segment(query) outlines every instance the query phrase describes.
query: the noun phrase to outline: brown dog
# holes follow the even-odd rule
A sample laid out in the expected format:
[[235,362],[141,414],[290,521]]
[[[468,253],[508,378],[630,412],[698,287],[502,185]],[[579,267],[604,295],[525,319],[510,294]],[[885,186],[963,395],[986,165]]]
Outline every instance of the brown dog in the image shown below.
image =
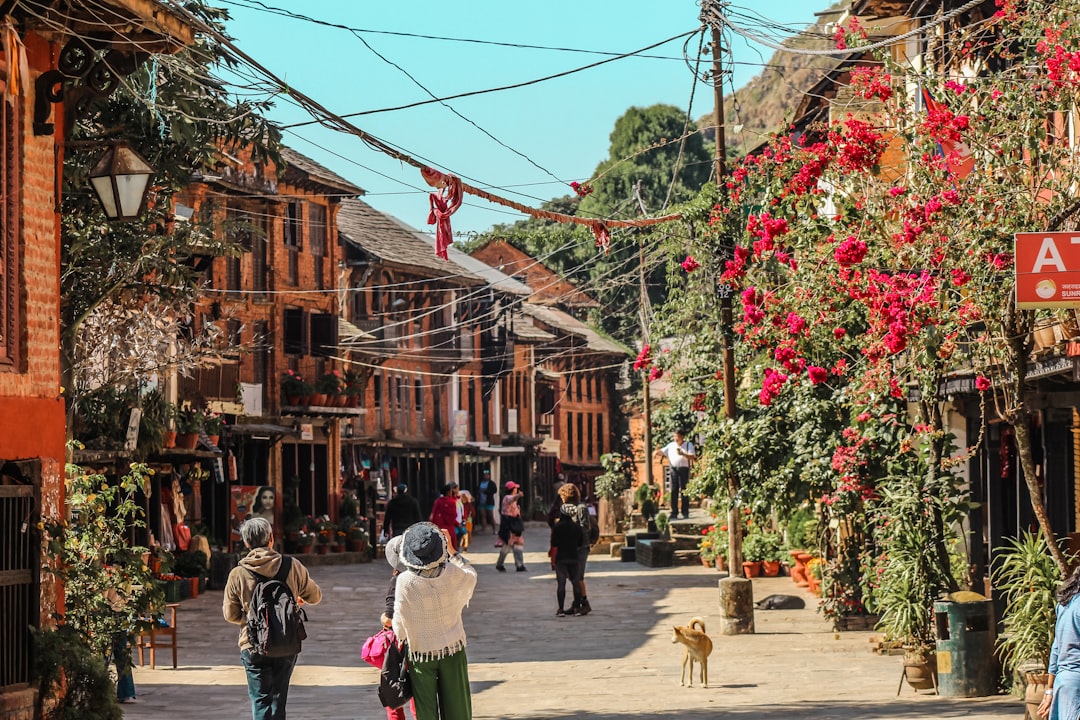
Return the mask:
[[672,642],[684,644],[684,653],[680,678],[680,686],[683,686],[688,662],[689,664],[689,686],[693,688],[693,665],[695,661],[700,664],[700,676],[703,687],[707,688],[707,658],[711,654],[713,647],[712,641],[705,632],[705,624],[702,618],[693,617],[687,626],[674,626],[673,631]]

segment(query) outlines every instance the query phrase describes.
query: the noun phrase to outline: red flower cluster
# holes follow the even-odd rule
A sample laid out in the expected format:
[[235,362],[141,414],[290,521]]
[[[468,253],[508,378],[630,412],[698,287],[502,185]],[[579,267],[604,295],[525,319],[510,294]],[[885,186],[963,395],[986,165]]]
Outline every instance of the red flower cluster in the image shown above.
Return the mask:
[[865,258],[868,249],[866,243],[853,236],[849,236],[837,246],[834,255],[836,262],[842,266],[849,266],[854,265],[860,262]]
[[842,135],[838,133],[830,133],[830,137],[840,149],[837,159],[837,164],[847,172],[854,172],[870,169],[878,163],[887,146],[887,142],[882,134],[875,132],[871,124],[849,117],[844,124],[845,131]]
[[636,371],[644,370],[652,365],[651,348],[650,344],[645,344],[639,353],[634,363],[633,368]]
[[569,183],[569,185],[579,197],[585,197],[593,192],[593,187],[588,183],[580,183],[573,181]]
[[761,391],[759,393],[759,400],[762,405],[769,406],[779,393],[789,377],[771,368],[766,368]]
[[872,99],[877,98],[884,102],[890,99],[893,93],[891,85],[891,76],[877,67],[869,66],[855,67],[851,72],[851,87],[865,99]]
[[682,267],[687,273],[691,273],[696,270],[700,268],[700,263],[693,257],[688,255],[681,264]]

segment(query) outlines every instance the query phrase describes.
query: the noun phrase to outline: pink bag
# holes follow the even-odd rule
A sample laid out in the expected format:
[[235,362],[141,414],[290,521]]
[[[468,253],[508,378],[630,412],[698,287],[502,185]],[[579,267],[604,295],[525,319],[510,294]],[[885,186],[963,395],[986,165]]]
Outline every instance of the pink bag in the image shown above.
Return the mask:
[[390,645],[396,642],[396,640],[393,630],[389,628],[384,628],[365,640],[362,646],[361,657],[364,661],[380,669],[383,667],[385,655]]

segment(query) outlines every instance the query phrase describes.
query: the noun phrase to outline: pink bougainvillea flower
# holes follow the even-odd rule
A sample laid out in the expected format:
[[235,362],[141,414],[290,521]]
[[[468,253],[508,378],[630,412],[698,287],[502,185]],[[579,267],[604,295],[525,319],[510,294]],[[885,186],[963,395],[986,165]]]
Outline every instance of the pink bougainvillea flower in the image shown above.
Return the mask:
[[807,374],[812,384],[817,385],[826,381],[828,377],[828,372],[825,368],[818,366],[810,366],[807,370]]
[[847,332],[845,328],[841,327],[836,327],[833,331],[834,338],[838,340],[846,336]]
[[953,284],[959,288],[971,280],[971,276],[961,268],[956,268],[951,271],[951,276]]
[[691,273],[700,267],[700,263],[693,257],[688,255],[681,264],[682,267],[687,273]]
[[569,185],[579,197],[585,197],[593,192],[592,186],[588,183],[580,183],[573,181],[569,183]]
[[637,357],[633,366],[634,370],[639,371],[649,367],[652,363],[651,352],[651,348],[649,344],[645,344]]
[[906,192],[906,188],[898,186],[890,187],[889,193],[891,197],[896,197],[902,195]]
[[982,392],[989,390],[991,387],[991,381],[987,377],[983,376],[977,376],[975,380],[975,385],[976,389]]
[[868,249],[866,243],[853,236],[849,236],[839,244],[834,252],[835,261],[842,266],[850,266],[861,262],[866,256]]
[[804,319],[796,313],[792,312],[787,315],[786,322],[789,334],[796,335],[802,333],[806,328],[807,324],[805,319]]
[[649,377],[649,382],[654,381],[662,378],[664,374],[664,370],[658,366],[654,366],[651,371]]

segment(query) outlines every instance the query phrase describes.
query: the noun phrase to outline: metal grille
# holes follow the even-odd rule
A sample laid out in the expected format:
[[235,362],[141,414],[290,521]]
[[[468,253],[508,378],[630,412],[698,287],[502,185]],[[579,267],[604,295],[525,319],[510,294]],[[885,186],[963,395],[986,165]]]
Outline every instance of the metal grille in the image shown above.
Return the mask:
[[39,594],[37,571],[39,564],[39,551],[36,529],[36,494],[34,485],[0,485],[0,606],[3,610],[0,614],[0,692],[25,685],[30,681],[31,667],[31,641],[29,628],[39,624]]

